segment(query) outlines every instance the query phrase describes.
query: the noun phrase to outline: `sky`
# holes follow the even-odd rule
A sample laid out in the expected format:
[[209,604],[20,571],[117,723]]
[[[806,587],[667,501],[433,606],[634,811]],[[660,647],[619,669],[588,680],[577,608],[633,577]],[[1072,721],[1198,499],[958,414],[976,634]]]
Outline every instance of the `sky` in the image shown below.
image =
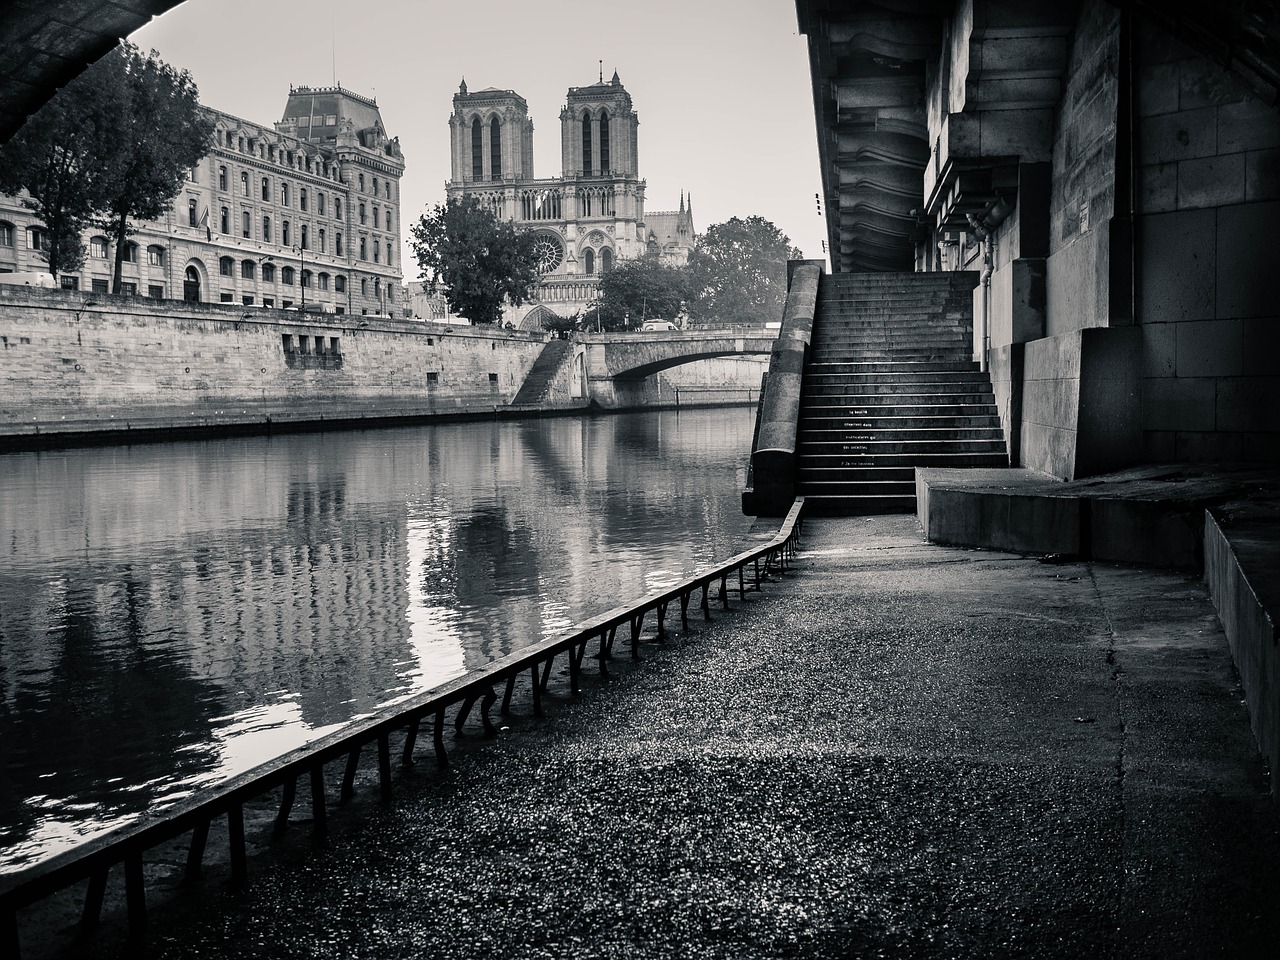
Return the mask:
[[[560,113],[569,87],[590,85],[617,72],[639,118],[639,173],[647,181],[646,210],[675,210],[682,190],[692,198],[697,232],[736,216],[759,215],[775,223],[807,257],[822,258],[824,228],[815,197],[821,189],[805,39],[798,34],[794,0],[646,0],[641,4],[604,3],[599,0],[485,0],[481,3],[434,0],[189,0],[131,35],[131,41],[192,74],[203,104],[260,124],[281,120],[290,85],[341,86],[377,100],[388,135],[398,136],[407,164],[401,184],[401,223],[407,225],[444,198],[444,185],[450,176],[448,123],[454,94],[464,76],[471,91],[492,87],[513,90],[526,99],[534,126],[534,176],[560,176]],[[406,243],[401,256],[407,280],[417,279],[416,265]]]

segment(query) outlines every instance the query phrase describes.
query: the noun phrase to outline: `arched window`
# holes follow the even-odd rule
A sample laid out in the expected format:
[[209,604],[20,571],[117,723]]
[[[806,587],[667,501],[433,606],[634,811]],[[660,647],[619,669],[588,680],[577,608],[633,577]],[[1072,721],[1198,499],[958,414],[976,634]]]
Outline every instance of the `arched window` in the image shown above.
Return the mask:
[[138,243],[127,241],[124,247],[122,262],[131,263],[138,263],[139,253]]
[[600,163],[602,172],[606,173],[611,169],[610,160],[610,147],[609,116],[607,110],[602,110],[600,118]]
[[582,164],[583,172],[589,175],[593,172],[592,161],[592,122],[589,112],[584,111],[581,122],[582,130]]
[[219,261],[219,275],[226,277],[233,277],[234,273],[235,261],[230,257],[221,257]]
[[387,209],[386,214],[386,230],[389,232],[393,230],[392,215],[392,211]]
[[148,261],[150,266],[164,266],[165,251],[164,247],[157,245],[148,245]]
[[346,278],[342,275],[337,275],[334,279],[334,288],[336,292],[343,293],[346,289]]
[[254,261],[246,259],[241,262],[241,279],[252,280],[255,278],[256,266]]
[[602,274],[611,271],[613,264],[613,255],[612,250],[606,247],[600,251],[600,271]]
[[293,285],[295,269],[290,266],[286,266],[281,269],[281,282],[286,285]]
[[388,243],[386,253],[386,262],[389,266],[393,264],[392,247],[389,241]]
[[312,272],[304,268],[301,272],[301,287],[308,288],[312,286]]
[[328,273],[322,272],[317,276],[319,289],[327,291],[329,288],[329,281],[330,277]]
[[358,174],[358,183],[359,189],[362,193],[365,189],[365,178],[363,173]]
[[498,180],[502,178],[501,129],[500,120],[496,116],[491,119],[490,131],[491,179]]
[[595,271],[595,255],[592,249],[589,248],[584,251],[584,270],[587,275],[593,275]]
[[274,283],[276,278],[275,275],[275,265],[271,263],[264,263],[262,266],[262,280],[265,282],[269,282]]
[[106,238],[101,236],[93,236],[90,241],[90,256],[95,259],[107,259],[108,255],[108,242]]
[[471,152],[472,180],[483,180],[483,138],[480,118],[475,116],[471,126]]
[[199,272],[194,265],[189,265],[184,272],[184,300],[190,302],[199,302],[201,298],[200,295],[200,288],[201,284]]

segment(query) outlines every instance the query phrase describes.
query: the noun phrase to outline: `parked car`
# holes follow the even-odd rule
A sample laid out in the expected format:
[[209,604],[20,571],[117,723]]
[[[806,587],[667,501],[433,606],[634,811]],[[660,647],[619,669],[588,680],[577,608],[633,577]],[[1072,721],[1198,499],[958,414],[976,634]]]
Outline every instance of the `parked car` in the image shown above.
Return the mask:
[[643,323],[641,327],[641,332],[666,331],[673,331],[679,328],[673,323],[666,320],[650,320]]
[[29,271],[25,272],[16,272],[0,273],[0,284],[23,285],[47,288],[56,288],[58,284],[52,275],[45,271]]

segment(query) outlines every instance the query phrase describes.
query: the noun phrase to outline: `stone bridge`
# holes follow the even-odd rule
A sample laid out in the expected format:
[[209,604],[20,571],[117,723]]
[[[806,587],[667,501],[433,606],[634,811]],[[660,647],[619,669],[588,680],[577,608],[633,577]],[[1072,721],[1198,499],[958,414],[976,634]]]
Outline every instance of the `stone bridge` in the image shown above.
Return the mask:
[[644,389],[646,382],[663,370],[699,360],[738,355],[770,355],[776,338],[776,331],[754,328],[732,328],[679,331],[613,333],[580,333],[576,335],[577,345],[575,360],[585,380],[587,392],[591,399],[605,407],[627,405],[633,394]]

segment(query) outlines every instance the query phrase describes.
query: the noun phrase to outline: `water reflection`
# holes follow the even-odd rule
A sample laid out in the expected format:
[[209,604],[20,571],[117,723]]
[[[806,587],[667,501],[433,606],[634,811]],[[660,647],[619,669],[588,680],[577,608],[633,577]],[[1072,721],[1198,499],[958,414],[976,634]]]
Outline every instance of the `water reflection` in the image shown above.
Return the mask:
[[13,869],[149,808],[169,803],[401,697],[423,691],[728,554],[747,526],[737,507],[752,424],[749,411],[731,410],[483,424],[16,455],[0,459],[0,871]]

